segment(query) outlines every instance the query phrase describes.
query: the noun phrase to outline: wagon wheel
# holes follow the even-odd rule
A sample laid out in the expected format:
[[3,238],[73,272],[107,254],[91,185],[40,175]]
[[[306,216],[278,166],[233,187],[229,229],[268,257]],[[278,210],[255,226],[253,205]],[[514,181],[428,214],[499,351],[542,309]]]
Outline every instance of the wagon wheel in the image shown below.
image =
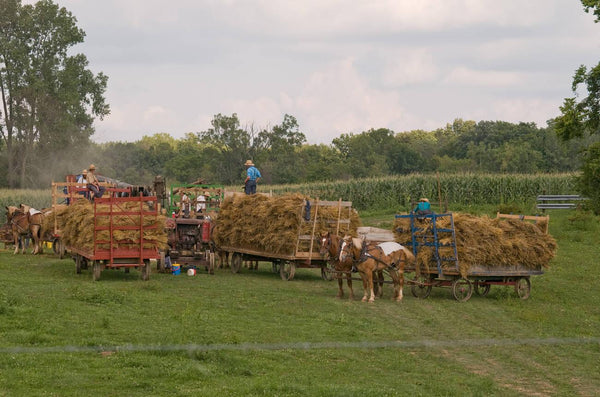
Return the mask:
[[485,282],[481,283],[479,281],[475,281],[474,286],[475,284],[475,293],[480,296],[484,297],[488,295],[491,287],[491,285]]
[[149,280],[150,272],[150,262],[146,260],[145,259],[144,264],[141,268],[141,277],[143,281],[147,281]]
[[296,268],[295,263],[287,261],[283,263],[282,263],[280,267],[280,275],[283,281],[291,281],[294,277]]
[[235,253],[232,255],[231,264],[231,269],[232,273],[238,273],[240,269],[242,262],[242,255],[239,253]]
[[461,302],[465,302],[465,301],[469,300],[472,295],[473,290],[471,282],[467,279],[462,278],[458,278],[453,280],[452,285],[452,292],[455,299]]
[[81,256],[77,254],[76,254],[75,258],[74,258],[76,266],[76,272],[77,274],[81,274],[82,267],[81,266]]
[[59,245],[58,247],[59,242],[59,238],[54,238],[52,242],[52,249],[55,254],[59,254]]
[[331,270],[332,270],[329,262],[327,262],[326,265],[321,267],[321,276],[323,280],[330,281],[333,279],[333,275]]
[[157,271],[160,273],[164,273],[165,271],[165,267],[166,255],[165,251],[160,251],[160,257],[157,262]]
[[98,261],[93,261],[93,281],[96,281],[100,279],[100,275],[103,269],[103,265]]
[[432,288],[432,286],[428,277],[424,275],[417,275],[412,281],[411,292],[414,297],[422,299],[426,299],[430,295]]
[[215,254],[214,252],[210,252],[209,257],[209,274],[214,274],[215,264]]
[[516,280],[515,286],[515,290],[518,296],[523,300],[528,299],[530,296],[531,289],[531,285],[529,277],[521,277]]

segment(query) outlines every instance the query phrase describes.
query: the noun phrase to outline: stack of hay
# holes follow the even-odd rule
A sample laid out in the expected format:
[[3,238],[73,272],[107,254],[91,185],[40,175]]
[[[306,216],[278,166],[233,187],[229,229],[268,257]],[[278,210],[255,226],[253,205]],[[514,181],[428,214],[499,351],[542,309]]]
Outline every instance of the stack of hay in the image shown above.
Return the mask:
[[[315,212],[314,201],[300,194],[290,194],[272,197],[258,195],[235,195],[226,199],[221,206],[213,236],[215,243],[219,246],[242,248],[267,253],[290,255],[295,253],[299,235],[312,235]],[[338,220],[338,208],[321,206],[318,210],[315,232],[317,236],[322,231],[336,232],[336,224],[333,222]],[[342,233],[356,235],[356,230],[360,223],[358,213],[352,209],[348,215],[348,207],[342,210],[341,218],[350,218],[350,225],[349,230],[341,230]],[[310,212],[310,221],[304,220],[306,199],[313,205]],[[299,247],[299,251],[309,251],[310,241],[304,241],[304,245]],[[313,244],[313,252],[318,252],[319,248],[317,244]]]
[[[479,265],[491,267],[520,265],[529,269],[538,270],[548,267],[550,260],[554,257],[557,246],[553,237],[543,232],[545,226],[514,219],[492,219],[486,216],[479,217],[468,214],[453,213],[456,239],[456,244],[461,275],[466,276],[471,265]],[[411,247],[410,219],[406,218],[397,218],[394,227],[396,241],[406,246]],[[417,262],[424,268],[435,264],[432,249],[423,246],[417,254]],[[440,249],[440,257],[453,257],[452,248],[444,247]],[[438,228],[449,228],[449,218],[439,218],[437,222]],[[440,235],[439,243],[444,244],[451,243],[451,236],[447,233]],[[417,226],[426,228],[432,220],[426,219],[418,222],[422,222]],[[447,268],[455,264],[446,261],[442,264]]]
[[[44,227],[52,229],[56,218],[59,222],[58,227],[61,231],[61,238],[66,246],[70,246],[89,251],[94,249],[94,207],[88,200],[77,200],[72,205],[57,210],[45,218]],[[144,233],[144,248],[165,247],[167,243],[167,236],[165,230],[165,217],[161,215],[151,216],[145,215],[143,219]],[[113,247],[131,248],[140,238],[139,230],[113,230],[113,236],[107,229],[97,233],[97,240],[110,240],[112,236]],[[140,226],[140,215],[112,215],[113,225],[124,226]],[[134,202],[119,203],[119,211],[137,211],[140,203]],[[98,226],[108,226],[110,222],[109,216],[98,216],[96,222]],[[98,205],[97,212],[109,211],[108,205]],[[109,248],[109,244],[99,244],[99,248],[105,249]]]

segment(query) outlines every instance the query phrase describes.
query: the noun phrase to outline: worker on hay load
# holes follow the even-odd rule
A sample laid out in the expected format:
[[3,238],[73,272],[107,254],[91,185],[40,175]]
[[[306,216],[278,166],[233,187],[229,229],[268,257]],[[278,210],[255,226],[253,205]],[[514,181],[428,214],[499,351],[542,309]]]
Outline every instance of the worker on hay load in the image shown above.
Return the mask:
[[[79,175],[77,180],[78,186],[76,187],[81,188],[87,188],[87,169],[83,169],[81,175]],[[79,194],[89,199],[89,191],[80,191]]]
[[422,215],[429,215],[433,213],[428,199],[426,198],[420,198],[418,203],[416,207],[415,207],[413,211],[417,216]]
[[251,160],[247,160],[245,164],[244,164],[247,170],[247,176],[245,180],[245,194],[250,195],[255,194],[258,180],[261,178],[261,174],[259,170],[255,166]]
[[88,169],[87,178],[87,186],[88,190],[94,194],[89,198],[93,201],[94,198],[101,198],[105,191],[105,186],[100,186],[99,181],[95,174],[96,168],[94,164],[91,164]]
[[184,191],[182,196],[181,199],[181,208],[183,211],[183,217],[185,218],[189,218],[190,212],[190,199],[186,192]]
[[209,192],[205,191],[203,194],[199,194],[196,199],[196,208],[195,210],[197,219],[198,218],[204,216],[202,215],[206,210],[206,203],[209,196]]

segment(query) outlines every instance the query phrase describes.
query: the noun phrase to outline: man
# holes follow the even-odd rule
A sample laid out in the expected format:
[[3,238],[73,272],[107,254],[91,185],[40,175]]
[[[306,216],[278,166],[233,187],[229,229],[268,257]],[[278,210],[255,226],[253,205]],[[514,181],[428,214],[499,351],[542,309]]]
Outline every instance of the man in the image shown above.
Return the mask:
[[421,198],[416,206],[413,211],[417,216],[422,215],[428,215],[433,213],[430,206],[429,200],[426,198]]
[[[84,169],[81,174],[78,178],[77,180],[78,186],[76,187],[81,188],[87,188],[87,171],[88,170]],[[89,191],[80,191],[79,194],[84,196],[85,198],[89,199]]]
[[261,177],[260,171],[256,168],[251,160],[247,160],[245,164],[247,171],[247,176],[245,180],[245,194],[250,195],[256,193],[257,182]]
[[185,218],[189,218],[190,212],[190,199],[186,192],[184,191],[181,198],[181,208],[183,211],[183,217]]
[[93,202],[93,198],[101,198],[105,191],[105,186],[100,186],[99,181],[95,174],[96,167],[92,163],[89,167],[87,175],[87,187],[93,195],[90,197]]

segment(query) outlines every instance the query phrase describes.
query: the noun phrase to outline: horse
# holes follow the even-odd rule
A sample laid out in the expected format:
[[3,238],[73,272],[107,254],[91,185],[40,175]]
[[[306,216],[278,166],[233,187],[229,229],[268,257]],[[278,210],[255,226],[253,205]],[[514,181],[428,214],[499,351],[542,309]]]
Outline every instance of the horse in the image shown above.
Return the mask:
[[338,285],[339,289],[336,298],[344,298],[343,282],[343,278],[346,278],[349,291],[349,300],[355,299],[354,298],[351,273],[353,262],[350,258],[344,261],[340,260],[342,242],[342,238],[338,235],[327,232],[320,232],[320,255],[325,258],[327,257],[332,262],[334,270],[336,271],[336,277],[338,280]]
[[415,262],[415,258],[411,251],[399,244],[394,242],[387,242],[378,244],[374,243],[368,243],[363,239],[354,238],[345,235],[342,245],[340,260],[345,260],[349,258],[355,263],[361,277],[363,284],[364,294],[362,301],[374,302],[375,296],[373,288],[373,272],[383,270],[388,272],[392,278],[394,286],[394,292],[392,299],[397,301],[401,301],[403,297],[404,271],[404,267],[407,261]]
[[[33,239],[34,243],[33,252],[34,255],[42,252],[42,233],[43,213],[28,206],[21,204],[21,208],[13,206],[6,206],[7,213],[6,214],[7,221],[11,226],[12,233],[15,246],[15,250],[13,254],[17,254],[19,250],[19,237],[30,235]],[[25,249],[24,243],[22,245],[21,253],[24,253]]]

